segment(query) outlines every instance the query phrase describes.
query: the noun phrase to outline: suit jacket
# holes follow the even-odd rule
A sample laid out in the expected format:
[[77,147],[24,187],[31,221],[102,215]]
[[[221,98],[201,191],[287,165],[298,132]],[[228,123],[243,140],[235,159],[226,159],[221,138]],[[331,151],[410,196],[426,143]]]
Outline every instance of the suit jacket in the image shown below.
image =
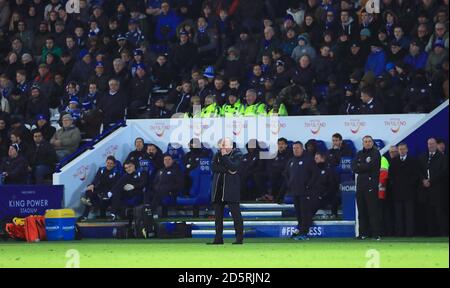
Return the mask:
[[409,156],[403,161],[398,157],[392,160],[389,169],[389,179],[390,189],[389,191],[391,195],[389,197],[395,201],[409,201],[414,200],[417,193],[417,189],[420,184],[419,173],[419,166],[417,160]]
[[[445,156],[438,152],[436,152],[429,162],[428,160],[429,156],[429,152],[423,155],[419,158],[419,168],[420,181],[424,180],[429,178],[431,183],[431,187],[427,188],[423,187],[421,182],[419,191],[418,200],[423,203],[427,203],[439,206],[443,204],[443,200],[445,199],[445,193],[449,193],[445,189],[446,178],[448,177],[448,164],[446,160]],[[428,170],[429,174],[430,177],[428,177]]]

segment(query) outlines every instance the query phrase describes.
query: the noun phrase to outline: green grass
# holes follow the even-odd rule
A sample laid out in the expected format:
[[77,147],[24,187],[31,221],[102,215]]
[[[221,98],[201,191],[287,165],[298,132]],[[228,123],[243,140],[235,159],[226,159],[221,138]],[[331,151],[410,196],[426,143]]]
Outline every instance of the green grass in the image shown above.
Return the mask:
[[449,245],[448,238],[439,238],[431,239],[419,238],[397,239],[387,238],[380,242],[369,240],[360,242],[352,239],[314,239],[304,242],[295,242],[289,239],[247,239],[245,245],[241,246],[230,245],[232,240],[226,240],[226,245],[220,246],[208,246],[204,244],[210,240],[195,239],[177,240],[85,240],[78,242],[45,242],[34,244],[29,244],[9,241],[0,243],[0,268],[11,267],[65,267],[67,262],[66,253],[68,249],[75,249],[79,251],[81,268],[96,267],[168,267],[179,268],[198,267],[211,268],[215,267],[226,268],[243,268],[250,267],[261,268],[272,267],[276,268],[289,267],[348,267],[365,268],[368,260],[366,253],[371,249],[378,250],[380,257],[380,267],[384,268],[393,267],[449,267]]

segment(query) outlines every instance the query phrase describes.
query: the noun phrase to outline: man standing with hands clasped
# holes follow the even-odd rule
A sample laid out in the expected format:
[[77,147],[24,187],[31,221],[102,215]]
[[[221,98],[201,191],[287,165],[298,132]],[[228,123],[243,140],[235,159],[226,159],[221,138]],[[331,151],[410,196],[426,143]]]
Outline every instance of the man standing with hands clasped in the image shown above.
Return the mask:
[[363,138],[363,150],[359,151],[352,163],[352,169],[355,174],[357,174],[356,183],[356,198],[358,210],[359,228],[359,233],[358,240],[364,240],[372,236],[377,241],[381,241],[382,221],[382,212],[380,202],[378,196],[379,179],[381,162],[381,156],[379,151],[375,148],[373,139],[370,135]]
[[213,160],[212,166],[212,170],[214,174],[212,185],[212,200],[215,211],[215,217],[216,235],[214,240],[210,245],[220,245],[224,244],[223,237],[223,219],[225,206],[228,205],[233,218],[236,235],[236,241],[232,244],[243,244],[244,233],[243,228],[243,221],[240,209],[240,177],[238,173],[238,169],[241,161],[242,155],[238,149],[233,149],[233,141],[229,138],[224,138],[219,143],[219,149]]

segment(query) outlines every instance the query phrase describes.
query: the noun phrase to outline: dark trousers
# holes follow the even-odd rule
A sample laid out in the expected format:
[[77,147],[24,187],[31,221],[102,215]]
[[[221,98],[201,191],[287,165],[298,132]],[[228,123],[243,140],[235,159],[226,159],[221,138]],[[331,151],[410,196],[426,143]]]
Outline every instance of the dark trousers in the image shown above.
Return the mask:
[[270,193],[274,198],[277,201],[281,200],[282,194],[281,188],[284,180],[282,173],[268,173],[270,184]]
[[386,200],[380,200],[381,208],[382,206],[383,220],[382,218],[383,224],[383,235],[386,236],[394,236],[395,232],[395,215],[394,204],[393,200],[389,199],[384,199]]
[[308,235],[310,228],[313,224],[313,218],[317,211],[320,205],[320,201],[317,197],[295,196],[294,199],[294,207],[295,207],[298,224],[299,233],[304,236]]
[[136,196],[141,195],[142,195],[142,191],[131,190],[131,191],[120,190],[119,193],[114,193],[111,200],[111,204],[112,212],[117,215],[120,215],[122,218],[125,214],[125,211],[127,207],[124,207],[123,200],[130,199]]
[[34,177],[36,185],[37,184],[45,184],[45,179],[49,177],[52,173],[53,171],[52,167],[45,165],[38,165],[34,167],[33,172]]
[[[248,173],[243,172],[242,174],[241,172],[242,194],[242,199],[240,200],[246,200],[253,201],[257,198],[262,196],[266,194],[266,189],[265,185],[266,181],[266,177],[264,173],[258,173],[260,172],[250,174]],[[254,185],[255,186],[250,189],[248,186],[248,180],[252,180]]]
[[382,210],[380,201],[378,198],[378,194],[375,190],[370,192],[367,188],[366,190],[357,191],[356,196],[357,203],[358,209],[359,231],[359,235],[364,236],[369,236],[376,237],[382,235]]
[[213,204],[215,212],[215,225],[216,233],[215,240],[219,242],[223,240],[223,232],[224,226],[223,222],[225,205],[227,205],[230,210],[234,222],[234,226],[236,235],[236,241],[243,241],[244,237],[244,226],[239,203],[216,202]]
[[414,230],[415,225],[414,218],[414,208],[415,204],[413,200],[407,200],[405,201],[395,201],[394,205],[395,211],[395,236],[401,237],[405,236],[410,237],[414,236]]
[[438,204],[427,203],[425,207],[426,231],[426,235],[432,237],[441,236],[448,236],[449,229],[448,225],[448,218],[446,218],[446,214],[444,204],[442,203],[438,205]]
[[106,209],[108,208],[109,204],[110,201],[106,201],[101,198],[101,196],[102,192],[97,191],[93,192],[89,190],[85,192],[85,197],[89,199],[93,205],[92,207],[88,206],[85,206],[85,209],[82,215],[84,217],[88,217],[90,212],[91,212],[92,208],[99,209],[100,211],[100,217],[105,218],[106,216]]

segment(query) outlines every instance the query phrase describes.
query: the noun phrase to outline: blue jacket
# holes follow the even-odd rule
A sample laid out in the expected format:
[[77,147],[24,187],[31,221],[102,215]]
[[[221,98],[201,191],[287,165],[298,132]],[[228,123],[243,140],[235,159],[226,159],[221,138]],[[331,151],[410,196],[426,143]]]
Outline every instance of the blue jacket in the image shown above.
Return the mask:
[[[166,15],[160,15],[157,20],[157,24],[155,34],[157,40],[162,41],[174,38],[176,35],[176,31],[177,27],[180,23],[180,19],[179,18],[174,11],[168,11],[170,12]],[[163,27],[166,27],[171,28],[170,29],[165,37],[161,31]]]
[[409,65],[415,70],[421,69],[425,69],[427,63],[428,57],[428,53],[424,51],[423,51],[418,55],[416,56],[408,55],[404,58],[403,62]]
[[369,54],[365,67],[365,72],[372,71],[377,77],[384,73],[386,64],[386,55],[384,51],[383,50],[379,50],[378,52],[373,53],[373,52]]

